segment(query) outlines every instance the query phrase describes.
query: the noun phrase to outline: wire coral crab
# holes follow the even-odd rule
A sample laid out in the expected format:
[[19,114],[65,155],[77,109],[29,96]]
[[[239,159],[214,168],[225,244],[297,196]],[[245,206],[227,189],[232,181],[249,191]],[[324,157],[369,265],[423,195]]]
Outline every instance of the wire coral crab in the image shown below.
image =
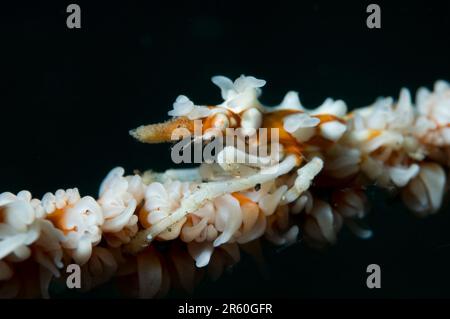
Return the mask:
[[407,207],[420,217],[436,213],[442,204],[447,185],[447,174],[450,163],[450,85],[443,81],[437,81],[432,92],[422,87],[418,92],[414,106],[409,90],[402,88],[398,101],[388,98],[379,98],[371,105],[348,112],[346,104],[340,100],[327,99],[316,109],[304,109],[296,92],[289,91],[278,106],[264,106],[259,100],[264,80],[242,75],[234,81],[222,76],[214,76],[211,81],[220,88],[223,101],[220,105],[197,105],[184,95],[178,96],[168,114],[173,118],[164,123],[145,125],[129,132],[140,142],[151,143],[178,142],[181,152],[195,144],[216,150],[196,168],[171,169],[160,173],[149,170],[141,174],[127,175],[122,167],[112,169],[100,185],[98,197],[82,196],[76,188],[47,193],[40,200],[27,191],[0,194],[0,292],[3,297],[49,297],[49,285],[52,280],[64,280],[66,266],[75,263],[81,267],[82,289],[89,290],[113,278],[127,282],[125,289],[129,295],[143,298],[163,296],[172,287],[180,287],[190,292],[205,273],[217,279],[225,268],[239,262],[241,249],[260,259],[259,243],[263,238],[277,245],[288,245],[302,238],[313,246],[323,246],[335,243],[339,230],[345,225],[361,238],[369,238],[373,232],[359,223],[367,213],[366,187],[372,185],[398,191]]

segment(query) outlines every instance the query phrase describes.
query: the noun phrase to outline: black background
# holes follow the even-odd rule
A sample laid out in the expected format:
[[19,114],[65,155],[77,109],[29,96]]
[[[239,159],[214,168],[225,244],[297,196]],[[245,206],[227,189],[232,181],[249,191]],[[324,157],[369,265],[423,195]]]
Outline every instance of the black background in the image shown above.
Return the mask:
[[[297,90],[304,105],[315,108],[328,96],[345,100],[351,108],[367,105],[380,95],[397,97],[400,88],[405,86],[415,91],[421,85],[431,87],[436,79],[450,79],[450,4],[429,1],[381,3],[382,21],[381,30],[368,29],[366,23],[368,2],[279,1],[261,2],[221,1],[148,2],[72,1],[81,5],[82,28],[70,30],[66,27],[67,1],[56,2],[1,4],[2,91],[0,95],[1,121],[0,191],[18,192],[27,188],[37,197],[60,188],[78,187],[83,195],[96,195],[100,181],[111,168],[121,165],[130,173],[134,169],[165,169],[172,166],[169,145],[150,146],[137,143],[128,134],[128,130],[142,124],[164,120],[177,95],[185,94],[198,104],[220,103],[220,92],[210,81],[211,76],[221,74],[234,78],[243,73],[268,80],[261,99],[266,105],[277,104],[288,90]],[[246,257],[229,273],[214,283],[206,281],[195,290],[196,297],[450,297],[450,216],[447,203],[438,215],[422,220],[412,217],[394,197],[378,193],[373,195],[372,214],[369,221],[376,235],[371,240],[361,241],[344,231],[337,245],[325,251],[316,251],[299,244],[281,250],[267,246],[267,263],[271,276],[265,280]],[[373,262],[382,267],[382,289],[370,290],[366,287],[366,266]],[[100,289],[88,296],[107,296],[114,295],[109,287]]]

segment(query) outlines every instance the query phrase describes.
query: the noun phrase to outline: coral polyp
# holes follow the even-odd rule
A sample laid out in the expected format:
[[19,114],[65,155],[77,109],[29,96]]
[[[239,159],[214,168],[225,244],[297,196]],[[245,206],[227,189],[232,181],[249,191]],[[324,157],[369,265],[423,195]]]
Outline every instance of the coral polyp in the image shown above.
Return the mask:
[[[163,296],[174,284],[191,292],[200,275],[207,273],[213,278],[219,277],[225,268],[238,262],[242,248],[259,259],[262,239],[277,245],[288,245],[301,239],[313,246],[320,247],[336,243],[339,231],[345,226],[360,238],[369,238],[373,231],[360,225],[368,212],[366,190],[371,185],[397,193],[412,212],[421,217],[436,213],[441,207],[447,186],[447,174],[450,164],[450,85],[443,81],[436,82],[433,91],[420,88],[414,103],[408,90],[402,88],[398,101],[388,98],[379,98],[371,105],[349,111],[344,101],[327,98],[317,109],[304,108],[296,92],[289,92],[278,106],[264,106],[259,99],[265,81],[249,76],[241,76],[234,81],[222,76],[214,76],[211,81],[220,88],[223,101],[220,105],[198,105],[182,94],[175,99],[168,122],[144,125],[129,132],[137,140],[147,143],[176,143],[181,153],[196,145],[200,145],[201,163],[198,167],[172,169],[159,173],[151,170],[129,176],[121,166],[111,170],[102,183],[97,197],[82,196],[76,188],[47,193],[40,200],[27,191],[0,194],[0,291],[4,297],[49,297],[49,283],[66,276],[65,268],[72,263],[81,266],[82,290],[89,290],[116,277],[120,279],[134,278],[124,293],[145,298]],[[204,153],[207,149],[210,155],[205,161]],[[25,280],[24,273],[32,278]]]

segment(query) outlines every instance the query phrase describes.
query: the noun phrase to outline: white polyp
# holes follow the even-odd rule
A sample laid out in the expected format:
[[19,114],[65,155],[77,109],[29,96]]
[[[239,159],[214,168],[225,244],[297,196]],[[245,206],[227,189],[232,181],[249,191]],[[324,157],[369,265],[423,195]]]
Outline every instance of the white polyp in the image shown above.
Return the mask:
[[168,114],[170,116],[179,117],[184,116],[192,120],[203,118],[209,116],[211,113],[210,109],[204,106],[197,106],[184,95],[179,95],[173,105],[173,110],[169,111]]
[[317,157],[315,157],[309,162],[297,171],[298,176],[295,181],[294,186],[289,189],[284,195],[284,198],[281,203],[284,204],[290,203],[294,201],[304,192],[310,187],[311,183],[316,175],[322,170],[323,166],[323,160]]
[[426,101],[430,95],[431,93],[428,89],[424,87],[421,87],[417,90],[416,95],[416,100],[417,108],[420,114],[424,114],[425,112],[424,106]]
[[[228,194],[226,194],[215,199],[214,203],[217,208],[216,224],[216,228],[223,232],[215,240],[213,243],[214,247],[217,247],[229,241],[235,233],[239,228],[242,222],[242,215],[240,206],[238,200]],[[222,225],[222,227],[218,227]]]
[[358,237],[362,239],[368,239],[372,237],[373,235],[373,231],[369,229],[365,229],[360,226],[352,219],[347,219],[346,218],[345,223],[347,226],[352,232],[354,234]]
[[280,246],[285,245],[289,245],[294,243],[297,241],[298,235],[300,231],[298,226],[296,225],[292,225],[288,230],[283,233],[272,232],[268,232],[266,233],[266,237],[268,240],[276,245]]
[[397,166],[388,168],[388,171],[391,179],[394,184],[398,187],[403,187],[413,178],[418,174],[420,170],[419,165],[415,164],[410,165],[412,166],[407,167],[403,167]]
[[279,106],[271,108],[271,107],[266,109],[267,111],[268,112],[282,110],[303,110],[303,108],[300,101],[298,92],[293,91],[289,91],[285,96]]
[[259,107],[261,106],[257,98],[261,92],[260,88],[264,86],[266,82],[255,78],[251,76],[246,76],[242,75],[233,82],[229,79],[223,76],[216,76],[212,77],[212,82],[220,88],[222,97],[225,101],[220,106],[227,108],[237,113],[243,112],[245,110],[252,107]]
[[336,239],[336,232],[334,228],[334,218],[333,214],[332,209],[330,205],[321,200],[316,200],[313,208],[309,215],[314,217],[320,229],[322,234],[328,242],[333,243]]
[[445,91],[450,89],[450,83],[446,81],[442,80],[437,80],[434,85],[434,91],[437,93],[441,93],[445,92]]
[[7,256],[22,245],[24,245],[27,239],[27,234],[25,233],[19,233],[19,234],[7,237],[7,238],[0,241],[0,259],[2,259]]
[[342,137],[348,127],[344,124],[343,124],[338,121],[330,121],[332,122],[327,122],[321,125],[320,126],[320,131],[322,136],[327,139],[333,141],[337,141]]
[[313,115],[325,114],[329,114],[334,115],[338,117],[340,117],[344,116],[347,112],[347,107],[344,101],[340,100],[338,100],[334,101],[333,99],[330,98],[326,99],[322,105],[317,108],[310,111],[308,112]]
[[[19,262],[23,261],[27,259],[31,256],[31,252],[30,248],[25,245],[22,245],[14,250],[8,258],[10,261]],[[36,233],[36,237],[37,239],[37,235]]]
[[283,185],[278,188],[275,192],[264,195],[259,201],[259,205],[261,209],[265,216],[269,216],[273,214],[279,205],[281,201],[283,196],[287,190],[289,188],[285,185]]
[[195,261],[198,268],[201,268],[207,266],[214,250],[214,247],[212,243],[208,242],[196,243],[198,242],[191,242],[187,244],[189,254],[190,254]]
[[430,202],[432,212],[436,212],[441,205],[443,197],[446,180],[446,176],[445,172],[440,165],[433,163],[426,163],[421,165],[420,172],[420,177],[426,187]]
[[118,232],[128,225],[130,220],[134,214],[137,204],[136,206],[136,201],[134,198],[129,201],[128,205],[121,213],[116,216],[109,219],[105,219],[105,221],[102,226],[102,230],[106,232]]
[[311,128],[315,127],[320,124],[320,119],[313,117],[312,117],[305,113],[297,113],[295,114],[289,115],[284,118],[283,123],[284,128],[287,132],[291,133],[295,133],[298,129],[307,128]]
[[99,197],[98,201],[103,212],[104,222],[101,227],[104,232],[116,234],[110,236],[118,236],[123,235],[123,230],[126,228],[130,236],[122,236],[121,241],[129,241],[128,237],[135,234],[133,230],[137,222],[134,213],[138,204],[141,202],[145,195],[145,186],[142,181],[141,177],[137,175],[124,177],[124,169],[119,167],[112,170],[107,176],[100,186]]
[[204,217],[201,221],[196,224],[191,226],[186,224],[184,225],[180,234],[180,239],[184,241],[185,242],[190,242],[199,237],[201,234],[206,228],[208,224],[208,218]]
[[30,203],[22,200],[14,200],[2,206],[2,212],[4,216],[5,222],[15,228],[17,231],[22,232],[26,231],[27,227],[32,223],[35,217],[35,213],[33,208]]
[[433,163],[425,163],[420,165],[420,171],[418,175],[410,181],[410,182],[402,191],[403,202],[414,212],[421,216],[434,213],[440,208],[442,201],[445,188],[446,180],[445,172],[440,165]]

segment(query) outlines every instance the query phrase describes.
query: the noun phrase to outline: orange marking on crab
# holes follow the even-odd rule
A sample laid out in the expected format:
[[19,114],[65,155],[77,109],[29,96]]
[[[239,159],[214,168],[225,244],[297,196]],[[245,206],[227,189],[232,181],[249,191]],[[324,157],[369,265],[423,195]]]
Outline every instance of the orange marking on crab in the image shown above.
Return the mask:
[[77,226],[73,226],[72,228],[67,228],[66,224],[66,220],[65,211],[68,208],[66,207],[63,209],[57,209],[46,217],[49,221],[51,221],[53,225],[62,231],[63,231],[64,235],[66,235],[70,232],[73,231],[77,231]]
[[382,133],[383,132],[379,130],[375,130],[371,129],[373,130],[369,130],[368,140],[374,139],[375,138],[381,135]]
[[[289,133],[284,129],[283,121],[286,116],[298,113],[301,113],[301,111],[293,110],[281,110],[275,112],[269,113],[264,115],[263,120],[262,127],[269,129],[272,128],[277,128],[279,131],[279,143],[282,144],[286,153],[297,155],[301,162],[303,148],[299,142]],[[271,134],[268,134],[268,142],[272,141],[271,140]]]
[[205,131],[211,129],[215,128],[214,121],[214,120],[216,117],[216,115],[212,115],[214,116],[210,116],[203,120],[202,125],[202,133],[205,133]]
[[[224,111],[212,115],[202,120],[202,134],[204,134],[210,130],[220,130],[220,133],[226,133],[226,128],[236,128],[240,126],[241,120],[239,115],[227,109],[223,109]],[[220,122],[220,117],[225,117],[226,124]],[[221,107],[208,106],[211,108],[215,108],[222,109]]]
[[[284,129],[283,122],[284,118],[289,115],[300,113],[303,112],[296,110],[282,110],[266,114],[264,117],[262,126],[268,128],[279,128],[279,136],[280,144],[282,144],[286,153],[294,154],[301,158],[302,158],[302,151],[306,148],[303,146],[289,133]],[[312,145],[324,148],[330,147],[334,142],[325,139],[319,136],[314,136],[304,145]],[[329,122],[334,121],[338,121],[344,124],[347,122],[345,120],[333,115],[329,114],[320,114],[312,116],[320,120],[320,125]]]

